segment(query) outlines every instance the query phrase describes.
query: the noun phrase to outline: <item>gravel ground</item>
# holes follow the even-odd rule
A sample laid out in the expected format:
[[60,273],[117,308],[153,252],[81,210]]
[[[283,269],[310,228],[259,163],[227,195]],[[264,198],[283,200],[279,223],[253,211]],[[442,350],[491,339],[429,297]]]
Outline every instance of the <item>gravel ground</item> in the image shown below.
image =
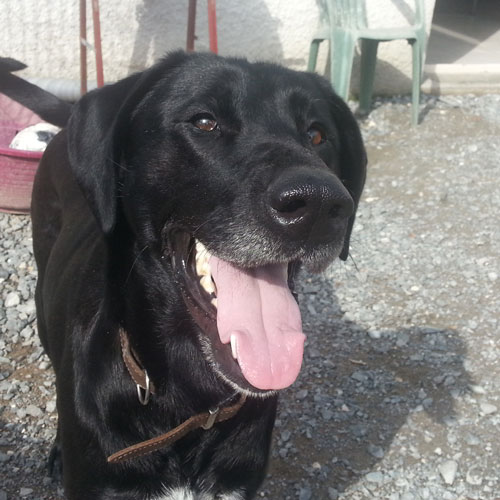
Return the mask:
[[[353,237],[351,261],[337,264],[321,277],[304,275],[299,295],[308,339],[304,368],[297,383],[282,394],[269,476],[260,494],[263,499],[363,500],[377,498],[392,500],[500,500],[500,354],[499,350],[500,244],[499,216],[500,212],[500,95],[427,98],[423,122],[418,128],[410,128],[410,107],[407,99],[380,100],[363,126],[369,155],[369,176]],[[0,450],[0,499],[62,499],[61,490],[46,477],[45,459],[55,432],[56,421],[53,374],[37,339],[33,296],[36,274],[31,248],[30,221],[26,216],[0,215],[1,246],[0,263],[0,396],[2,400]]]

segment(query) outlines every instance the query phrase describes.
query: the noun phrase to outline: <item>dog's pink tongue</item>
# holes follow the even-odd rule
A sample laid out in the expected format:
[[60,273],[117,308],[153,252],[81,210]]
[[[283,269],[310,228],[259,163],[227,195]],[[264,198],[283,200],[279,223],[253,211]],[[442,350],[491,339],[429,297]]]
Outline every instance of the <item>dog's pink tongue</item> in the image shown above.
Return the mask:
[[251,385],[262,390],[275,390],[284,388],[292,384],[298,375],[302,361],[305,336],[302,332],[301,318],[298,306],[287,285],[287,264],[270,265],[249,269],[242,269],[215,257],[211,257],[210,266],[217,289],[217,325],[221,341],[225,344],[230,343],[232,335],[236,336],[238,362],[244,376]]

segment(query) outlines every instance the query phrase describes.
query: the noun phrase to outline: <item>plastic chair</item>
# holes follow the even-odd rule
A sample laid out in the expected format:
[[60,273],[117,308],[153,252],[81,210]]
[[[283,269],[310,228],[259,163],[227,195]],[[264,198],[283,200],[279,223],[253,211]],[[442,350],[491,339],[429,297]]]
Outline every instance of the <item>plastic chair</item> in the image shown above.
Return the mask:
[[331,76],[331,83],[338,95],[347,100],[348,96],[356,41],[361,40],[361,67],[359,111],[363,113],[368,113],[371,107],[378,43],[388,41],[406,39],[412,47],[412,125],[418,124],[421,78],[426,40],[424,0],[415,0],[415,20],[413,25],[404,27],[378,28],[369,28],[366,23],[365,0],[318,0],[320,7],[320,26],[311,43],[309,56],[308,71],[314,71],[316,67],[319,45],[324,40],[330,40]]

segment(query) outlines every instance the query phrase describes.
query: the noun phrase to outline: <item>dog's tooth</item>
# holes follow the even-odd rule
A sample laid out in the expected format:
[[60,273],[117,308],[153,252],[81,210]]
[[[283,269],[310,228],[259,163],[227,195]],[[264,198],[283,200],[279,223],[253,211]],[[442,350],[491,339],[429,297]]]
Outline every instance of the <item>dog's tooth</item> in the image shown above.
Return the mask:
[[205,246],[200,241],[196,240],[196,244],[195,246],[197,253],[202,253],[207,251]]
[[208,261],[201,256],[199,259],[197,256],[196,263],[196,271],[198,275],[198,276],[202,277],[203,276],[210,276],[211,274],[211,270]]
[[231,347],[232,353],[233,358],[237,360],[237,338],[235,334],[232,334],[230,338]]
[[206,292],[210,294],[215,292],[215,289],[210,275],[206,275],[201,277],[200,283],[203,288]]
[[209,263],[210,254],[204,245],[201,242],[197,241],[195,246],[196,250],[195,262],[196,260],[196,272],[200,277],[205,276],[211,276],[211,271]]
[[201,277],[202,276],[204,275],[203,270],[203,262],[201,258],[200,259],[197,253],[195,262],[196,264],[196,271],[197,275]]
[[[197,240],[195,245],[196,251],[195,261],[197,274],[200,279],[200,284],[205,291],[210,295],[216,295],[216,287],[211,275],[211,270],[209,262],[210,254],[204,245]],[[217,308],[217,301],[215,297],[210,302]]]

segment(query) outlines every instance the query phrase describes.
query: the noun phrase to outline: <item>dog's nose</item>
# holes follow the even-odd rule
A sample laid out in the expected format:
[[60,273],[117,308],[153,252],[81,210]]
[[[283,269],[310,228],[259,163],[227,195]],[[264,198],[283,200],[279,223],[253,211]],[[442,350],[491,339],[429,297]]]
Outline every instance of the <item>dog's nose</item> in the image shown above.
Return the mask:
[[283,174],[270,185],[267,191],[267,200],[269,213],[274,224],[284,230],[289,237],[299,239],[307,238],[319,242],[328,241],[335,237],[334,231],[339,229],[339,223],[352,215],[354,208],[354,201],[347,190],[335,175],[326,171],[313,171],[302,169],[293,169]]

